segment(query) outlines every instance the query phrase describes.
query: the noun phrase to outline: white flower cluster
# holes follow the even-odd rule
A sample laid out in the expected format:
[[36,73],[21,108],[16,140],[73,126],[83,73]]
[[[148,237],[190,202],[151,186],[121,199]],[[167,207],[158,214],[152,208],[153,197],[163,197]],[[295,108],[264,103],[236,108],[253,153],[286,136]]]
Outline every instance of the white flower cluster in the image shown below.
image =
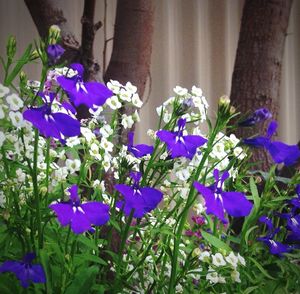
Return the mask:
[[[198,247],[195,251],[198,256],[200,261],[208,264],[208,270],[206,275],[206,279],[212,284],[222,283],[226,283],[226,275],[230,274],[231,281],[239,283],[241,282],[240,278],[240,274],[238,270],[238,266],[245,266],[246,264],[245,260],[238,252],[237,256],[234,252],[231,252],[225,256],[220,253],[213,254],[209,251],[200,251]],[[229,274],[228,270],[229,268]],[[222,272],[222,274],[219,273]]]
[[184,108],[189,109],[189,112],[186,112],[182,117],[188,121],[186,122],[194,121],[195,125],[198,125],[199,121],[202,122],[206,119],[207,110],[209,106],[206,99],[203,95],[203,93],[201,89],[193,85],[191,92],[189,94],[188,89],[177,86],[173,89],[176,95],[177,96],[171,97],[160,106],[156,110],[158,115],[161,116],[162,114],[163,121],[166,123],[170,121],[172,115],[175,100],[179,104]]

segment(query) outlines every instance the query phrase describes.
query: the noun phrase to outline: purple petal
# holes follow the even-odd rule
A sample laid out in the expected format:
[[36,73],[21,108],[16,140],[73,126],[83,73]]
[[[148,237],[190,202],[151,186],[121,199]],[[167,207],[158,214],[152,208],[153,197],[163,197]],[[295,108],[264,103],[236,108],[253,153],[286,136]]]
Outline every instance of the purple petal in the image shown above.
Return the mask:
[[30,279],[31,280],[35,283],[44,283],[46,282],[46,278],[45,273],[42,266],[38,264],[34,264],[30,269],[29,273]]
[[91,224],[87,216],[84,212],[85,211],[80,211],[83,210],[79,205],[75,211],[72,218],[71,227],[72,231],[76,234],[80,234],[91,229]]
[[81,207],[85,213],[90,222],[91,223],[97,226],[104,225],[109,219],[109,206],[105,204],[98,202],[89,202],[81,205]]
[[124,184],[117,184],[113,187],[124,196],[128,196],[129,197],[133,195],[134,193],[133,189],[131,189],[133,188]]
[[77,71],[79,76],[80,76],[82,77],[84,72],[84,68],[82,64],[78,63],[72,63],[70,66],[70,68]]
[[55,121],[55,124],[57,128],[64,136],[68,137],[77,136],[81,134],[80,129],[80,122],[66,114],[62,113],[53,113],[52,115]]
[[190,159],[194,156],[195,152],[194,154],[189,153],[187,149],[185,144],[180,141],[176,142],[178,143],[173,144],[169,143],[168,146],[169,151],[171,151],[171,157],[173,158],[182,157],[180,156],[186,157]]
[[68,225],[71,221],[73,217],[74,213],[73,210],[73,206],[69,203],[57,203],[49,205],[49,209],[50,208],[56,213],[58,220],[62,226],[64,226]]
[[149,212],[157,207],[163,197],[163,193],[160,191],[156,189],[149,187],[143,187],[141,188],[140,189],[141,195],[144,201],[145,209],[146,212]]
[[267,225],[269,231],[272,231],[274,227],[272,222],[271,219],[266,216],[261,216],[259,219],[259,221]]
[[179,119],[177,124],[178,124],[179,129],[183,129],[185,127],[186,123],[186,119],[181,118]]
[[224,224],[228,221],[225,219],[223,205],[221,200],[219,197],[215,197],[215,195],[212,190],[197,182],[194,182],[194,186],[198,191],[203,196],[205,200],[206,212],[208,214],[212,214],[219,218]]
[[240,217],[249,215],[253,206],[253,204],[248,200],[247,199],[243,193],[239,192],[222,192],[223,204],[226,211],[229,215],[236,217]]
[[268,127],[267,132],[267,137],[270,138],[274,135],[277,129],[278,125],[276,121],[274,120],[272,121],[271,121]]
[[295,215],[297,216],[293,216],[288,219],[287,224],[288,229],[292,231],[296,234],[299,234],[300,236],[300,215]]
[[134,132],[129,132],[128,135],[128,145],[131,146],[133,145],[134,136]]
[[297,162],[297,161],[300,156],[300,151],[297,145],[288,145],[284,143],[277,141],[273,141],[267,148],[274,161],[277,163],[283,163],[287,166],[293,165],[293,164]]
[[72,201],[73,202],[78,202],[80,200],[78,194],[78,186],[74,184],[74,185],[71,186],[68,190],[68,191],[70,194],[70,198]]
[[128,146],[128,151],[132,153],[136,158],[140,158],[146,155],[154,153],[153,152],[154,148],[155,147],[144,144],[137,144],[139,145],[132,146]]
[[76,91],[76,83],[77,79],[75,78],[68,78],[64,76],[59,76],[58,78],[57,76],[57,81],[60,86],[67,92],[71,92],[75,89]]
[[265,137],[260,136],[258,137],[247,139],[243,139],[243,143],[250,146],[255,147],[264,147],[268,146],[269,143],[270,145],[270,141],[269,139]]
[[175,134],[172,132],[165,130],[161,130],[157,132],[156,135],[160,140],[164,142],[169,146],[175,144],[176,140],[176,134]]

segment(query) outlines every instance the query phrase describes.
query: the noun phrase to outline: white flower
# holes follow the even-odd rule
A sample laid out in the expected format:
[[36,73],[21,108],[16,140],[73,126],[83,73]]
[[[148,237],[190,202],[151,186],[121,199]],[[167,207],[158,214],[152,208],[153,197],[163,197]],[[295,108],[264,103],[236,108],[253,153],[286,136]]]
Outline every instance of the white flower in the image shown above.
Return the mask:
[[26,178],[26,175],[23,171],[23,170],[19,168],[19,169],[16,170],[17,181],[21,183],[24,183]]
[[92,143],[90,147],[90,152],[89,150],[90,155],[99,160],[103,159],[102,158],[100,154],[99,153],[99,147],[96,143]]
[[12,94],[6,97],[7,104],[8,103],[11,110],[16,111],[23,107],[24,105],[23,101],[20,98],[17,94]]
[[[6,199],[3,191],[0,191],[0,207],[4,207],[5,203],[6,203]],[[1,88],[1,83],[0,86]]]
[[4,86],[0,83],[0,97],[3,97],[9,93],[9,88],[8,88]]
[[54,179],[58,181],[63,181],[67,178],[68,174],[68,171],[66,167],[62,167],[58,168],[58,169],[54,171]]
[[140,108],[142,107],[143,103],[140,99],[138,94],[136,92],[134,95],[133,93],[132,100],[132,104],[137,107]]
[[0,132],[0,148],[2,146],[6,138],[5,134],[1,131]]
[[168,152],[165,152],[161,154],[160,157],[161,160],[165,160],[168,156]]
[[129,93],[133,94],[137,92],[137,87],[133,85],[129,82],[127,82],[125,86],[125,88]]
[[237,147],[235,148],[234,148],[233,152],[236,157],[240,160],[242,160],[246,157],[246,153],[244,152],[243,151],[242,147]]
[[226,263],[224,259],[222,254],[218,253],[214,254],[216,255],[212,255],[212,264],[218,267],[221,266],[227,265],[226,264]]
[[185,88],[179,87],[181,86],[175,86],[177,87],[173,88],[173,90],[177,95],[182,96],[186,95],[188,92],[189,91]]
[[137,110],[135,110],[135,111],[132,115],[132,120],[133,118],[134,122],[140,122],[140,118],[139,114]]
[[129,128],[129,129],[133,126],[134,122],[134,121],[131,115],[128,116],[125,114],[122,115],[122,119],[121,123],[122,125],[125,129]]
[[209,262],[210,254],[210,252],[208,251],[202,251],[199,255],[199,259],[200,261]]
[[88,143],[91,143],[92,140],[96,138],[95,134],[88,128],[84,127],[80,127],[82,128],[80,129],[82,134],[85,138]]
[[236,134],[231,134],[229,137],[229,139],[232,145],[232,147],[234,147],[241,141],[234,135]]
[[180,169],[175,173],[177,178],[182,181],[184,181],[184,182],[188,180],[190,176],[190,171],[187,169],[181,168],[183,169]]
[[105,154],[102,162],[102,165],[105,171],[108,171],[111,165],[110,163],[111,159],[111,156],[109,154]]
[[20,112],[16,112],[10,111],[9,114],[10,119],[14,127],[15,126],[16,128],[20,128],[24,126],[24,122],[22,114]]
[[162,104],[161,106],[160,106],[156,108],[156,113],[157,111],[158,116],[161,116],[163,110],[165,110],[165,107],[164,109]]
[[119,95],[121,96],[119,96],[122,101],[132,102],[131,101],[131,99],[132,93],[129,92],[125,89],[121,89]]
[[156,139],[156,132],[154,130],[150,129],[147,130],[147,135],[152,139]]
[[112,152],[113,150],[114,145],[105,138],[102,138],[100,143],[100,147],[104,149],[106,153],[107,152]]
[[110,126],[109,124],[104,124],[106,125],[102,125],[104,126],[99,130],[101,135],[103,136],[101,137],[107,138],[113,134],[113,130]]
[[218,283],[219,279],[217,272],[213,271],[212,272],[208,272],[206,276],[206,281],[207,279],[210,283],[214,284]]
[[175,293],[181,293],[183,292],[183,287],[179,284],[177,284],[175,288],[175,292],[176,291]]
[[192,89],[191,93],[196,96],[200,97],[204,94],[203,93],[202,89],[195,86],[193,86]]
[[70,173],[71,174],[75,172],[80,170],[81,163],[79,159],[73,159],[75,160],[69,159],[67,159],[66,162],[66,166]]
[[225,277],[224,277],[220,275],[218,277],[218,283],[224,283],[222,284],[226,283]]
[[103,111],[103,107],[99,106],[94,106],[95,110],[94,111],[91,107],[89,110],[89,111],[92,115],[93,118],[98,118],[102,112]]
[[246,264],[244,257],[242,257],[238,252],[238,255],[237,256],[239,261],[241,265],[245,266]]
[[195,204],[194,206],[194,210],[195,210],[197,215],[201,215],[205,210],[205,208],[202,203],[198,202],[200,203]]
[[167,123],[170,121],[172,115],[170,115],[172,114],[166,111],[167,112],[164,112],[163,116],[163,120],[166,124]]
[[232,270],[231,276],[232,280],[238,283],[241,283],[240,277],[240,273],[238,271],[234,270],[233,272]]
[[4,108],[6,107],[7,109],[7,106],[1,105],[0,106],[0,119],[3,119],[5,117]]
[[70,137],[66,139],[66,144],[68,147],[72,147],[76,146],[80,144],[80,139],[76,136],[72,137]]
[[122,107],[122,103],[119,100],[117,96],[112,96],[112,97],[106,100],[106,104],[112,109],[114,110],[118,109]]
[[229,255],[225,257],[225,260],[235,268],[236,268],[238,263],[238,259],[233,252],[229,252],[231,253]]
[[107,83],[107,86],[113,93],[118,94],[119,94],[120,90],[120,89],[122,86],[119,82],[114,80],[109,80],[111,81]]

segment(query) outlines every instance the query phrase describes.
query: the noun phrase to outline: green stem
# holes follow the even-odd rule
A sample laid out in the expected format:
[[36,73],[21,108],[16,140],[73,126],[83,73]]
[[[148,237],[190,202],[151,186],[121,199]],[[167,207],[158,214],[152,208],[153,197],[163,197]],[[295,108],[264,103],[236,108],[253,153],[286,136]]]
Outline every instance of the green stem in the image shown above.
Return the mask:
[[42,231],[41,216],[40,197],[38,189],[37,173],[37,169],[38,149],[39,133],[37,129],[35,131],[34,147],[33,162],[32,174],[33,188],[35,202],[36,210],[36,219],[38,234],[38,248],[42,248],[43,242]]

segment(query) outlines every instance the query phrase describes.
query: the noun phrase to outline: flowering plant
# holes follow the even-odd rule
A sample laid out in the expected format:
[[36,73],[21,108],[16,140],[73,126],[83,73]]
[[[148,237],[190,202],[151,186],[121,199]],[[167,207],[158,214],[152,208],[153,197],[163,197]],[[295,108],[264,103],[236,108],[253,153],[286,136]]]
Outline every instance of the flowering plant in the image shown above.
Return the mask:
[[[270,140],[277,127],[275,120],[271,122],[266,135],[240,140],[233,134],[238,127],[250,127],[272,117],[268,109],[260,109],[245,119],[231,107],[228,99],[221,98],[214,123],[208,116],[208,104],[200,88],[194,86],[191,91],[177,86],[172,97],[157,108],[158,118],[157,131],[148,130],[149,144],[135,143],[134,132],[129,132],[127,146],[118,141],[119,128],[131,129],[134,123],[139,121],[138,109],[143,106],[136,89],[130,82],[123,85],[115,80],[105,84],[83,81],[83,65],[74,63],[67,68],[57,64],[65,50],[56,43],[59,34],[51,35],[34,50],[29,46],[20,60],[14,61],[16,47],[14,39],[9,40],[6,58],[1,59],[5,75],[0,88],[0,147],[1,153],[0,172],[0,248],[1,252],[0,277],[0,293],[21,293],[24,287],[30,293],[265,293],[296,293],[299,287],[300,199],[300,174],[296,171],[291,179],[276,176],[278,164],[293,165],[300,157],[299,147]],[[255,171],[249,162],[252,146],[267,149],[275,164],[268,173]],[[40,82],[28,80],[22,69],[24,65],[36,59],[40,60],[43,66]],[[77,110],[80,105],[88,107],[91,116],[87,119],[77,120]],[[120,110],[126,103],[137,109],[131,113],[121,114]]]

